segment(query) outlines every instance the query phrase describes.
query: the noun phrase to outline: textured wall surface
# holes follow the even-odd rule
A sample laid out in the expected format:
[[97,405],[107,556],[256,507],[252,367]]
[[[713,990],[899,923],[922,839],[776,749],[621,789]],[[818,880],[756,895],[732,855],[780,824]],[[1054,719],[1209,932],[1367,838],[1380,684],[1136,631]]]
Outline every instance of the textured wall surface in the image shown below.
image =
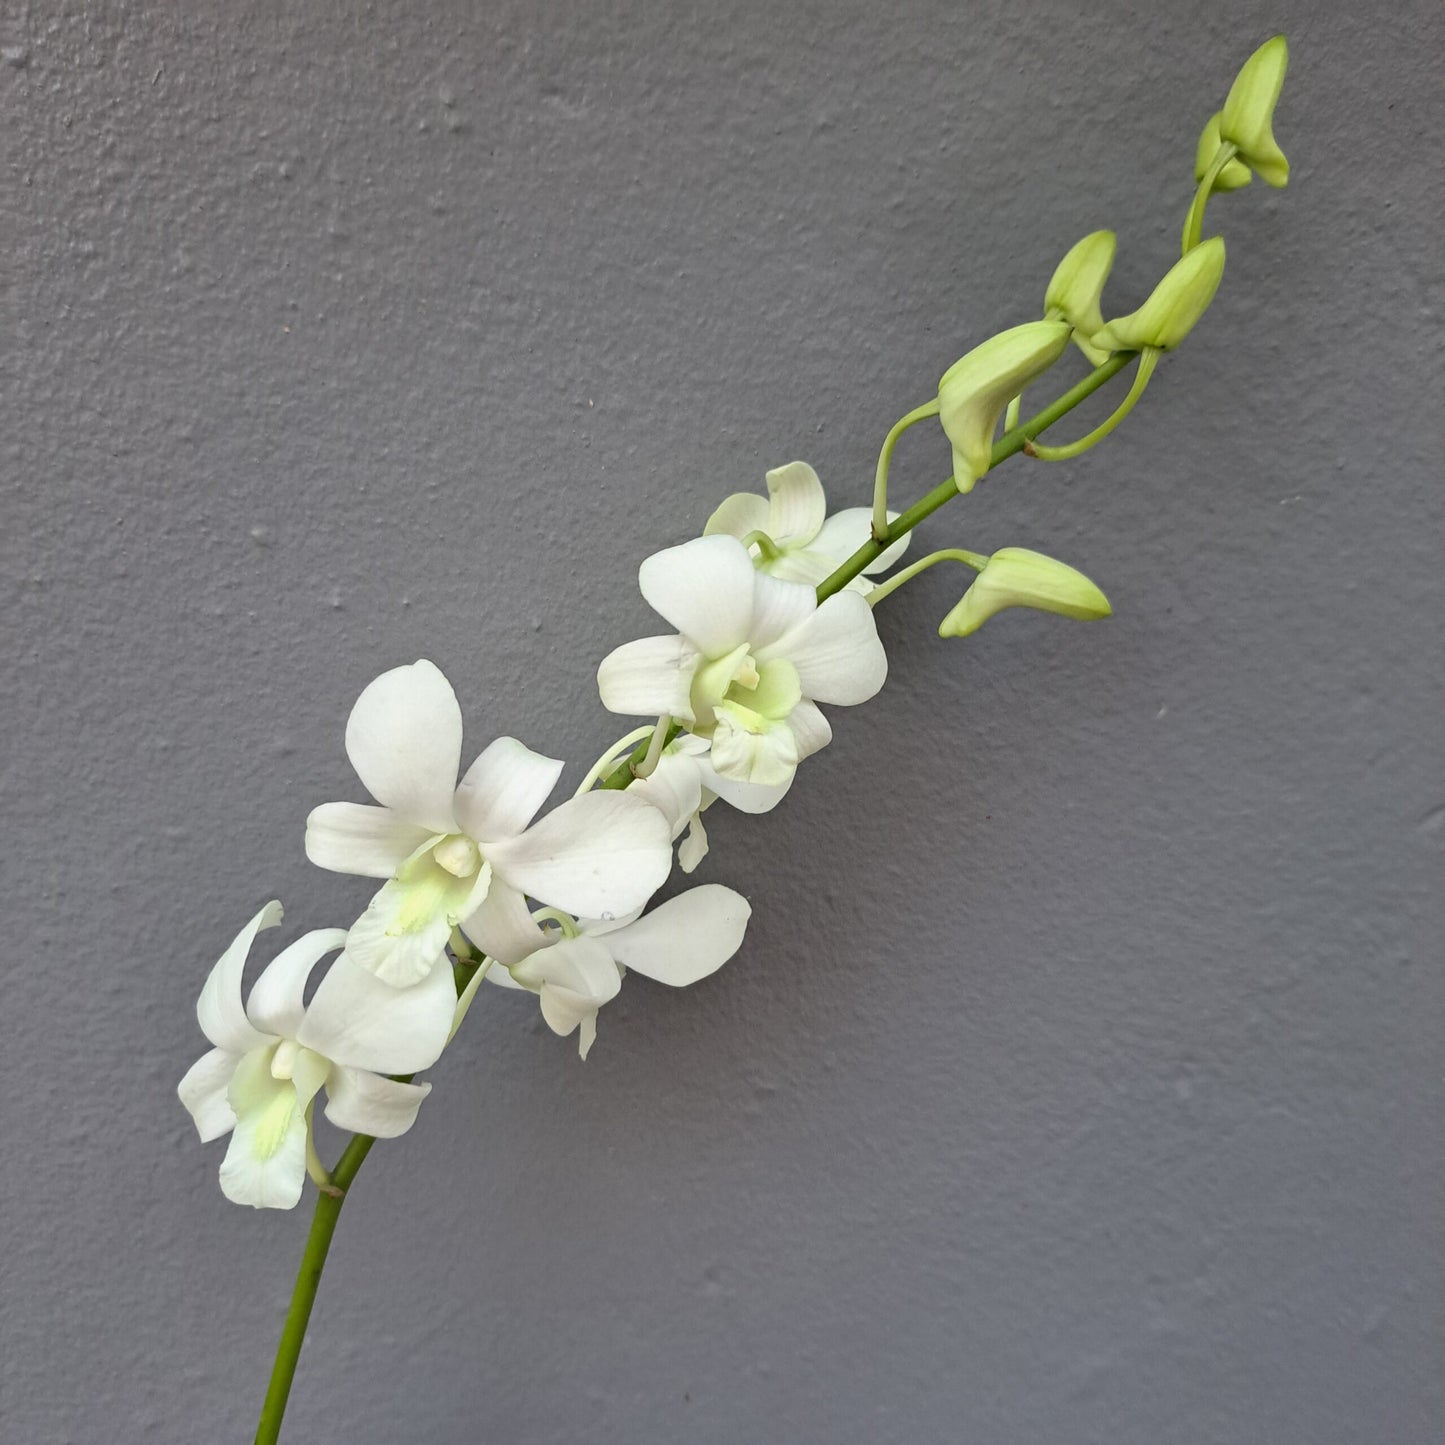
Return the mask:
[[[296,1388],[293,1438],[321,1442],[1165,1442],[1425,1445],[1441,1439],[1445,1272],[1440,873],[1445,817],[1441,723],[1442,14],[1438,3],[777,3],[13,4],[0,22],[3,189],[4,904],[0,1433],[6,1441],[223,1441],[249,1437],[307,1221],[229,1206],[173,1090],[202,1045],[192,1010],[205,969],[263,899],[287,901],[286,934],[352,919],[368,886],[306,865],[301,824],[315,802],[362,795],[340,746],[346,710],[372,674],[425,654],[457,682],[473,750],[503,731],[583,767],[623,726],[596,702],[592,669],[613,644],[656,628],[634,585],[641,557],[696,533],[718,499],[796,455],[816,464],[837,503],[863,502],[882,433],[969,344],[1032,315],[1053,262],[1086,229],[1120,231],[1112,309],[1133,306],[1172,258],[1198,130],[1250,48],[1285,27],[1294,60],[1277,123],[1294,179],[1215,202],[1230,267],[1212,311],[1112,441],[1066,468],[1013,462],[922,529],[923,545],[1028,545],[1063,555],[1101,581],[1117,616],[1094,627],[1014,611],[963,644],[933,635],[959,581],[936,571],[879,610],[893,672],[873,705],[835,714],[836,740],[770,817],[711,816],[706,877],[738,886],[756,909],[743,953],[689,992],[629,981],[585,1067],[523,998],[490,992],[447,1058],[413,1134],[374,1153],[345,1212]],[[900,446],[893,473],[906,494],[947,472],[942,437],[922,427]]]

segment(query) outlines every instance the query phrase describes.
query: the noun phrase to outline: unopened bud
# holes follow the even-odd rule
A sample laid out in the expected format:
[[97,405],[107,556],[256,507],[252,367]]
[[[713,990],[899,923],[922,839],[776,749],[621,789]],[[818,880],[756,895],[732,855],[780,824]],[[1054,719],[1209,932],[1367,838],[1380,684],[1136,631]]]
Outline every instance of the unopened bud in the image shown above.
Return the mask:
[[1010,399],[1056,362],[1068,344],[1071,328],[1066,322],[1044,320],[1013,327],[988,339],[951,366],[939,383],[940,421],[953,447],[954,476],[959,492],[966,493],[989,468],[994,434],[1000,416]]
[[1218,289],[1225,262],[1224,240],[1216,236],[1192,248],[1172,267],[1140,309],[1108,323],[1093,339],[1095,344],[1115,350],[1171,350],[1181,342],[1205,312]]
[[1109,353],[1092,345],[1090,338],[1102,328],[1101,295],[1115,257],[1116,237],[1112,231],[1101,230],[1084,237],[1069,250],[1054,272],[1045,293],[1045,310],[1069,322],[1074,329],[1074,340],[1091,364],[1097,366],[1107,359]]
[[1287,41],[1283,35],[1275,35],[1251,55],[1239,72],[1231,88],[1220,116],[1219,127],[1221,140],[1238,147],[1239,158],[1272,187],[1284,187],[1288,181],[1289,163],[1272,134],[1273,113],[1282,88],[1288,61]]
[[[1216,113],[1206,124],[1201,134],[1196,153],[1195,170],[1195,181],[1201,182],[1213,163],[1223,142],[1220,133],[1220,113]],[[1212,193],[1233,191],[1249,185],[1254,177],[1247,165],[1236,158],[1226,162],[1213,182],[1211,189]]]
[[938,629],[941,637],[960,637],[972,634],[995,614],[1009,607],[1027,607],[1081,620],[1095,620],[1111,616],[1112,608],[1101,590],[1085,575],[1058,560],[1027,549],[1006,548],[994,553],[957,605],[946,616]]

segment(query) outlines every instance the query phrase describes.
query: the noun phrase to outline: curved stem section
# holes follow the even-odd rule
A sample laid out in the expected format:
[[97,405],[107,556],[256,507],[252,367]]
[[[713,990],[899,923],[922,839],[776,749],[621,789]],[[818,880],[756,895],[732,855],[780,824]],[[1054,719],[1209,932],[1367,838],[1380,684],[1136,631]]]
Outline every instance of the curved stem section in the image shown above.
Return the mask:
[[1227,142],[1221,144],[1213,160],[1201,180],[1187,214],[1181,240],[1181,256],[1186,254],[1200,243],[1205,212],[1215,182],[1225,166],[1238,153],[1238,146]]
[[1048,461],[1066,460],[1087,451],[1111,433],[1129,414],[1146,388],[1160,354],[1156,348],[1145,348],[1139,355],[1139,362],[1133,384],[1122,402],[1107,419],[1087,435],[1072,443],[1057,447],[1040,444],[1030,439],[1023,449],[1029,456]]
[[866,599],[872,607],[918,575],[940,562],[949,561],[961,563],[978,572],[983,570],[989,560],[986,556],[961,549],[945,549],[933,553],[912,564],[883,583],[876,586]]
[[[950,477],[888,525],[884,537],[870,539],[816,588],[819,603],[841,590],[889,546],[958,494],[957,482]],[[1053,403],[1020,426],[1006,432],[993,447],[990,460],[991,468],[1022,450],[1031,437],[1042,431],[1073,409],[1121,371],[1137,353],[1119,351]]]
[[612,744],[587,774],[573,796],[578,796],[590,790],[595,783],[612,767],[619,752],[626,748],[629,749],[640,740],[650,739],[654,729],[654,724],[645,724],[627,734]]
[[908,428],[922,420],[938,415],[940,408],[940,401],[936,398],[910,412],[896,422],[885,438],[876,468],[873,510],[873,537],[880,540],[886,533],[889,526],[887,514],[887,478],[892,453],[898,439]]
[[[610,771],[605,771],[598,785],[602,790],[621,790],[627,788],[637,775],[636,769],[641,766],[648,754],[656,725],[650,723],[638,731],[644,738],[628,755],[612,763]],[[682,724],[673,719],[663,738],[662,747],[674,740],[684,729]]]
[[255,1438],[257,1445],[274,1445],[278,1441],[291,1386],[320,1280],[347,1189],[375,1141],[371,1136],[357,1135],[350,1140],[331,1176],[332,1193],[320,1192],[278,1348]]

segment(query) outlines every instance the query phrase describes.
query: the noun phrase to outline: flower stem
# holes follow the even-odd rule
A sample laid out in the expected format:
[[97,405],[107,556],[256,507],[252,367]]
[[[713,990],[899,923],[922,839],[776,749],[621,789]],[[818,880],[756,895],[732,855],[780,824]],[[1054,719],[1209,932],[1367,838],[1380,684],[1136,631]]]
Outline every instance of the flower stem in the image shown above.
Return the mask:
[[318,1192],[314,1214],[293,1293],[283,1328],[255,1438],[256,1445],[274,1445],[279,1438],[283,1418],[307,1326],[346,1191],[376,1140],[367,1135],[354,1135],[330,1176],[335,1193]]
[[673,720],[670,714],[662,714],[657,721],[642,762],[634,766],[635,777],[644,778],[650,776],[655,770],[661,758],[666,742],[672,734]]
[[1110,434],[1130,413],[1145,389],[1156,365],[1160,352],[1153,347],[1146,347],[1140,354],[1134,382],[1124,399],[1108,418],[1085,436],[1068,445],[1050,446],[1036,443],[1031,438],[1024,447],[1025,453],[1031,457],[1048,461],[1057,461],[1070,459],[1090,449]]
[[989,560],[986,556],[962,549],[945,549],[930,554],[894,575],[885,582],[877,585],[866,599],[870,606],[874,606],[913,578],[940,562],[951,561],[963,564],[978,572],[982,570]]
[[919,421],[938,415],[940,408],[940,401],[936,398],[906,414],[891,428],[884,441],[876,468],[873,510],[873,536],[879,539],[887,530],[889,525],[887,515],[887,486],[888,472],[892,453],[898,439],[904,431]]
[[618,753],[625,748],[630,748],[640,740],[651,738],[654,728],[654,724],[645,724],[630,732],[612,744],[587,774],[579,785],[574,796],[579,796],[589,791],[598,780],[613,767]]
[[1215,181],[1226,165],[1238,153],[1238,147],[1231,143],[1222,143],[1218,149],[1213,160],[1201,179],[1186,217],[1181,239],[1181,256],[1186,254],[1200,243],[1205,212]]
[[[623,790],[637,777],[636,769],[643,763],[649,752],[656,725],[649,724],[638,731],[645,735],[645,740],[638,743],[631,753],[613,763],[610,770],[603,774],[598,783],[599,788],[605,790]],[[673,719],[663,738],[663,747],[674,740],[683,730],[683,725]]]
[[[887,525],[883,537],[874,536],[818,585],[816,592],[819,603],[840,591],[889,546],[958,494],[955,478],[950,477]],[[1049,406],[1021,425],[1006,432],[992,448],[990,468],[1023,450],[1028,441],[1073,409],[1121,371],[1137,353],[1125,351],[1116,353]]]

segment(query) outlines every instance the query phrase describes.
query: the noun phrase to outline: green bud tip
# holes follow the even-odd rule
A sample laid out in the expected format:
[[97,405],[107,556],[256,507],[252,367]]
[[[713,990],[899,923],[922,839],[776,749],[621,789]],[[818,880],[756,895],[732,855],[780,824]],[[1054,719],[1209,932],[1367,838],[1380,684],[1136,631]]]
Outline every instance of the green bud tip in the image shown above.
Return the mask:
[[1240,159],[1272,187],[1281,188],[1287,184],[1289,171],[1288,160],[1276,142],[1272,131],[1273,113],[1282,88],[1288,61],[1288,46],[1284,35],[1276,35],[1258,48],[1239,71],[1220,114],[1219,129],[1221,140],[1237,146]]
[[1068,321],[1074,329],[1074,339],[1091,365],[1097,366],[1107,359],[1108,353],[1092,345],[1089,339],[1102,328],[1101,295],[1115,257],[1117,236],[1112,231],[1100,230],[1084,237],[1071,248],[1056,268],[1045,292],[1045,311]]
[[993,554],[980,574],[938,627],[941,638],[969,636],[991,617],[1008,607],[1026,607],[1080,620],[1098,620],[1112,615],[1112,608],[1101,590],[1081,572],[1044,554],[1021,548],[1005,548]]
[[[1220,134],[1220,113],[1216,112],[1206,124],[1201,134],[1197,148],[1194,173],[1196,182],[1202,182],[1223,143]],[[1224,165],[1215,179],[1211,188],[1211,194],[1237,190],[1252,183],[1253,175],[1248,166],[1237,159],[1231,159]]]
[[1094,345],[1117,350],[1170,350],[1179,345],[1208,308],[1219,286],[1225,262],[1225,246],[1222,237],[1215,236],[1188,251],[1166,274],[1142,307],[1130,314],[1110,322],[1092,338]]
[[959,492],[966,493],[989,468],[994,434],[1000,416],[1009,400],[1056,362],[1068,344],[1072,328],[1066,321],[1042,320],[1015,327],[991,337],[952,365],[939,382],[940,422],[953,447],[954,476]]

